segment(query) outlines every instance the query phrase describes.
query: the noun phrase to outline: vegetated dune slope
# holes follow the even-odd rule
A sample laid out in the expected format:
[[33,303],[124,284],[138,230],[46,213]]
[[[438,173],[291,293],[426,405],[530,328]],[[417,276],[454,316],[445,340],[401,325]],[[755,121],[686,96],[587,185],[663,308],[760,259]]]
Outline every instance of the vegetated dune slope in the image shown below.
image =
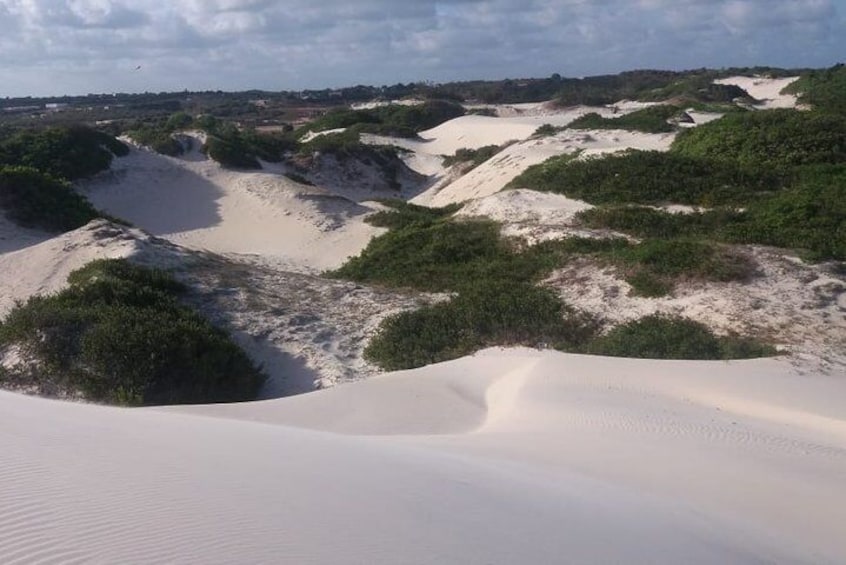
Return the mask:
[[777,360],[725,363],[660,362],[602,359],[520,349],[486,351],[477,356],[296,398],[240,405],[128,410],[61,403],[0,393],[0,504],[0,551],[5,563],[53,562],[352,563],[842,563],[846,556],[841,527],[846,517],[846,431],[843,381],[793,374],[789,365]]

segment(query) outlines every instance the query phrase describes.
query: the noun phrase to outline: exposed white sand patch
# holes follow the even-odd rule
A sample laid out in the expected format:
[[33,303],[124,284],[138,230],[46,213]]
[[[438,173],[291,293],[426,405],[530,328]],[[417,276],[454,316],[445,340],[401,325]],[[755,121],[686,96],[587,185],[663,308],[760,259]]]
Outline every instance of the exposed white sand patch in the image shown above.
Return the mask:
[[587,259],[579,260],[556,272],[544,283],[557,291],[563,300],[576,307],[598,315],[610,323],[620,323],[655,313],[682,315],[702,322],[721,333],[735,332],[744,335],[760,336],[797,354],[791,361],[812,370],[843,376],[846,371],[846,279],[827,272],[824,267],[805,264],[768,248],[750,247],[750,253],[760,271],[759,276],[745,282],[719,283],[688,282],[679,285],[673,296],[658,298],[630,296],[630,287],[613,268],[600,266]]
[[846,517],[846,491],[841,483],[846,461],[846,380],[799,375],[783,360],[730,363],[655,362],[593,358],[519,349],[486,351],[475,357],[302,397],[262,403],[159,410],[127,410],[54,402],[0,392],[0,497],[5,513],[0,525],[0,553],[8,563],[43,561],[225,563],[561,563],[839,563],[846,559],[846,544],[840,531]]
[[255,255],[288,268],[305,271],[317,271],[336,267],[365,247],[371,237],[383,231],[363,223],[362,217],[370,210],[324,188],[301,185],[280,174],[264,171],[250,172],[225,170],[212,161],[176,159],[133,148],[129,156],[115,161],[111,171],[80,184],[81,190],[96,207],[139,226],[153,234],[190,248],[223,253]]
[[795,108],[797,104],[797,96],[790,94],[782,94],[782,90],[800,78],[796,77],[778,78],[736,76],[715,80],[715,84],[735,85],[745,90],[760,103],[757,107],[764,109],[787,108]]
[[522,189],[514,189],[500,192],[487,197],[469,201],[458,211],[457,216],[472,217],[483,216],[499,222],[508,223],[532,223],[550,226],[571,223],[573,218],[578,212],[594,207],[582,201],[570,199],[562,195]]

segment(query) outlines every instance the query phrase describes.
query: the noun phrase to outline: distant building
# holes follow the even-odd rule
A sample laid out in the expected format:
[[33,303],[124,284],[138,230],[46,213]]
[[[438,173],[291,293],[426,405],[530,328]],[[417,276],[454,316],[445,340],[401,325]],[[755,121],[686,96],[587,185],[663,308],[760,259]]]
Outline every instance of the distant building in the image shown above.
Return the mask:
[[70,105],[67,103],[46,103],[45,108],[49,111],[54,112],[58,112],[67,109]]

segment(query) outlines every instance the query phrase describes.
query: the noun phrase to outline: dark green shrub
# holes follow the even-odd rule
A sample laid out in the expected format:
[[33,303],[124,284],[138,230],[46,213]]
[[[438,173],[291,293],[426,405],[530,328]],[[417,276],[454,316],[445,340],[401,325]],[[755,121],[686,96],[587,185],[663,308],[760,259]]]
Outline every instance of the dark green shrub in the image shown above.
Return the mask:
[[723,282],[748,279],[754,272],[754,268],[745,256],[738,254],[727,247],[705,241],[687,240],[682,239],[666,240],[648,240],[615,253],[614,258],[625,265],[644,270],[655,276],[675,278],[684,277]]
[[370,133],[400,137],[414,137],[418,132],[430,129],[452,119],[465,115],[465,110],[460,104],[442,100],[431,100],[419,105],[388,105],[366,110],[334,109],[299,131],[298,135],[303,136],[309,132],[317,132],[345,128],[354,128],[355,134]]
[[536,129],[532,137],[546,137],[554,135],[561,131],[561,128],[558,128],[550,124],[543,124]]
[[0,141],[0,165],[31,167],[59,178],[74,180],[90,176],[109,168],[114,155],[121,156],[128,154],[128,147],[111,136],[84,126],[68,126],[34,130],[30,130],[19,132]]
[[573,155],[554,157],[540,164],[530,167],[507,186],[514,188],[529,188],[534,190],[554,192],[595,204],[614,203],[649,204],[675,203],[708,206],[745,203],[755,199],[760,194],[779,189],[786,183],[783,175],[752,166],[741,166],[728,162],[715,161],[683,155],[653,151],[632,151],[598,158],[575,160]]
[[777,353],[775,349],[769,346],[757,343],[752,340],[735,336],[724,338],[717,337],[703,324],[685,318],[656,314],[633,321],[614,328],[606,335],[598,338],[589,345],[587,349],[590,353],[607,356],[661,359],[678,359],[701,360],[733,359],[771,356]]
[[433,208],[415,205],[402,200],[382,200],[381,203],[390,207],[390,209],[377,212],[369,216],[366,221],[374,226],[395,229],[408,227],[413,225],[428,226],[455,213],[462,207],[459,203],[440,208]]
[[87,400],[128,405],[146,405],[180,403],[226,402],[254,399],[264,378],[246,356],[226,335],[176,300],[184,287],[163,272],[135,266],[123,260],[100,260],[70,274],[68,289],[50,297],[35,297],[15,307],[0,327],[0,346],[15,346],[36,365],[31,373],[18,375],[12,380],[45,393],[64,395],[80,395]]
[[604,206],[583,211],[577,215],[577,219],[586,227],[611,229],[639,237],[658,238],[672,238],[696,236],[714,236],[725,228],[738,222],[744,217],[743,213],[730,209],[719,209],[690,213],[673,213],[646,207],[634,206]]
[[133,129],[127,133],[136,143],[148,147],[155,152],[161,154],[174,157],[182,155],[184,151],[182,144],[174,138],[170,131],[148,126]]
[[220,134],[210,134],[203,149],[210,158],[226,167],[245,169],[260,169],[261,166],[254,151],[236,129]]
[[470,149],[464,148],[458,149],[454,155],[444,157],[443,162],[443,166],[448,167],[460,163],[469,163],[472,169],[480,165],[502,151],[503,147],[495,145],[490,145],[475,149]]
[[689,157],[724,161],[743,165],[787,170],[791,167],[810,164],[830,164],[846,162],[846,115],[838,115],[819,112],[801,112],[793,110],[768,110],[727,115],[721,119],[682,132],[673,143],[672,152]]
[[15,222],[23,227],[39,228],[50,231],[68,231],[82,226],[99,216],[98,212],[93,208],[86,198],[80,195],[65,181],[59,180],[29,167],[0,167],[0,208]]
[[658,105],[649,107],[615,118],[605,118],[596,113],[589,113],[571,122],[567,127],[574,129],[617,129],[650,133],[661,133],[674,131],[675,127],[668,120],[679,115],[680,111],[678,107],[666,105]]
[[798,94],[800,103],[811,105],[816,110],[846,115],[846,65],[838,64],[828,69],[812,71],[804,75],[785,89],[788,92]]
[[561,349],[572,350],[582,347],[595,335],[597,324],[592,318],[576,312],[563,304],[549,290],[522,283],[499,283],[480,282],[467,288],[452,300],[415,311],[402,313],[388,318],[365,350],[365,358],[387,370],[407,369],[457,358],[482,348],[497,345],[509,346],[520,345],[535,346],[543,344]]
[[764,244],[788,248],[807,250],[806,257],[812,260],[822,260],[829,259],[846,260],[846,165],[810,167],[798,172],[794,186],[749,207],[737,222],[728,225],[723,231],[724,238],[735,242]]

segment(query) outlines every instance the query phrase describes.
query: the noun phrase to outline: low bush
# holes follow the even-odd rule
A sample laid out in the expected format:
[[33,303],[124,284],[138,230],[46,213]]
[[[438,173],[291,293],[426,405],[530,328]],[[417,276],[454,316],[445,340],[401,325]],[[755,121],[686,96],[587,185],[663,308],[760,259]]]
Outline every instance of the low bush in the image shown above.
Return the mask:
[[428,226],[441,219],[449,217],[461,208],[460,203],[441,208],[432,208],[424,206],[415,205],[402,200],[382,200],[379,202],[390,208],[374,213],[366,218],[367,222],[374,226],[395,229],[406,228],[413,225]]
[[798,80],[788,86],[785,90],[790,93],[799,94],[799,102],[807,104],[820,111],[846,115],[846,65],[838,64],[828,69],[812,71],[804,75]]
[[577,220],[584,226],[596,229],[608,229],[643,238],[660,238],[664,239],[697,236],[715,236],[730,226],[739,222],[744,218],[744,214],[733,209],[723,208],[691,213],[673,213],[643,206],[601,206],[577,213]]
[[587,348],[589,353],[606,356],[663,359],[717,360],[724,359],[743,359],[772,356],[778,353],[773,347],[749,339],[736,336],[718,337],[703,324],[686,318],[656,314],[623,324],[613,329],[607,334],[594,340]]
[[126,156],[130,149],[112,136],[84,126],[66,126],[35,130],[29,130],[18,132],[0,141],[0,165],[30,167],[58,178],[73,180],[90,176],[109,168],[114,156]]
[[6,377],[8,383],[35,389],[44,394],[81,397],[87,400],[124,405],[144,405],[241,401],[254,399],[263,381],[262,374],[227,336],[177,300],[184,287],[164,272],[135,266],[123,260],[99,260],[69,275],[69,289],[48,297],[33,297],[24,304],[18,304],[0,326],[0,347],[15,346],[22,354],[30,370],[10,369]]
[[556,134],[560,131],[562,131],[562,128],[559,128],[547,123],[542,125],[537,128],[533,134],[533,137],[547,137],[552,136]]
[[337,109],[327,113],[299,131],[297,135],[302,136],[308,133],[344,128],[354,128],[357,133],[371,133],[401,137],[414,137],[418,132],[433,128],[449,120],[465,115],[466,111],[460,104],[443,100],[431,100],[422,104],[414,105],[388,105],[366,110]]
[[564,305],[551,291],[528,284],[481,281],[466,288],[452,300],[414,311],[398,314],[387,319],[365,350],[365,358],[386,370],[407,369],[457,358],[489,346],[537,346],[542,343],[558,349],[573,350],[581,348],[595,335],[598,325],[595,320]]
[[49,231],[69,231],[77,228],[100,216],[87,199],[76,192],[67,181],[60,180],[29,167],[0,167],[0,208],[11,220],[24,227],[43,229]]
[[667,277],[672,279],[687,278],[724,282],[748,279],[755,270],[747,258],[728,247],[707,241],[701,241],[685,239],[649,239],[638,244],[614,252],[612,257],[623,265],[647,272],[658,277]]
[[706,206],[749,203],[761,194],[780,189],[786,182],[784,175],[752,166],[739,166],[730,162],[716,161],[676,154],[653,151],[630,151],[625,153],[580,160],[576,160],[574,155],[562,155],[530,167],[507,185],[513,188],[523,188],[558,193],[594,204],[620,203],[651,204],[675,203]]
[[731,223],[722,230],[722,238],[740,243],[755,243],[795,249],[805,250],[805,257],[810,260],[846,260],[846,165],[808,167],[796,172],[797,180],[792,187],[749,207],[736,222]]
[[769,110],[726,115],[721,119],[681,132],[674,142],[672,148],[673,153],[691,158],[702,158],[761,168],[789,170],[793,166],[815,164],[832,164],[846,162],[846,116],[819,112],[800,112],[793,110]]
[[150,126],[143,126],[127,132],[130,138],[140,145],[146,146],[157,153],[174,157],[182,155],[184,151],[182,144],[174,138],[171,132]]
[[590,113],[578,118],[569,124],[567,128],[578,129],[615,129],[653,133],[661,133],[674,131],[675,126],[668,121],[681,113],[678,107],[666,105],[654,105],[616,118],[605,118],[596,113]]
[[443,158],[443,165],[447,167],[461,163],[469,163],[471,169],[480,165],[502,151],[503,147],[495,145],[489,145],[474,149],[462,148],[457,150],[455,154]]

